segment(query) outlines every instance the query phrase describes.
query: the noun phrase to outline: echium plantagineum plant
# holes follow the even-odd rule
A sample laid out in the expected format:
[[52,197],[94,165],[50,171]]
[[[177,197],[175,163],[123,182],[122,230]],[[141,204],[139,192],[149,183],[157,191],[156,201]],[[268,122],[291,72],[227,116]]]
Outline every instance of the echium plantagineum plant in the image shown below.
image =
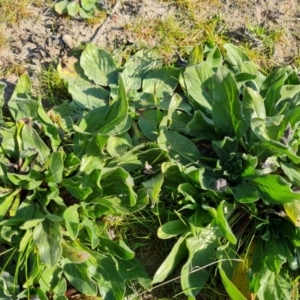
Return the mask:
[[[106,225],[106,218],[121,217],[141,209],[149,203],[149,197],[145,190],[135,189],[132,174],[142,172],[141,180],[146,181],[148,175],[144,174],[145,158],[141,156],[143,150],[148,154],[147,159],[155,170],[157,162],[167,156],[162,149],[149,144],[144,144],[134,147],[130,136],[127,132],[131,127],[131,120],[128,114],[128,103],[122,78],[116,71],[110,79],[115,86],[116,99],[110,104],[100,96],[99,91],[108,99],[109,93],[101,87],[93,89],[98,93],[94,99],[85,89],[89,83],[85,78],[80,81],[79,74],[76,86],[80,99],[62,103],[46,112],[40,100],[33,97],[29,78],[27,74],[21,76],[10,100],[5,104],[2,98],[3,113],[0,119],[0,246],[0,299],[29,299],[33,298],[63,300],[75,293],[90,296],[121,300],[130,292],[128,285],[150,288],[151,281],[147,273],[133,252],[121,238],[117,238]],[[0,95],[2,96],[5,84],[0,83]],[[88,46],[85,53],[90,55]],[[114,63],[111,67],[117,70]],[[112,58],[108,56],[110,63]]]
[[[163,282],[178,265],[183,264],[181,271],[181,285],[183,292],[193,300],[217,269],[226,290],[232,299],[296,299],[298,294],[297,281],[300,265],[299,257],[300,235],[300,155],[298,147],[299,143],[300,105],[300,84],[296,71],[289,67],[276,68],[267,76],[263,75],[255,64],[239,48],[227,43],[224,47],[226,53],[223,58],[218,48],[208,48],[196,47],[191,54],[187,66],[181,73],[179,81],[186,97],[193,108],[191,112],[186,112],[169,107],[168,114],[160,124],[158,139],[159,145],[170,153],[172,160],[162,165],[162,174],[166,184],[162,186],[162,192],[173,191],[180,204],[180,217],[166,223],[159,228],[158,235],[164,239],[178,237],[174,247],[154,276],[153,283]],[[177,147],[173,147],[170,140],[174,133],[178,134]],[[191,144],[183,142],[188,137]],[[233,261],[240,258],[240,262]]]
[[[63,67],[59,64],[58,71],[67,84],[72,101],[63,103],[46,111],[40,101],[33,98],[28,75],[22,75],[8,104],[2,102],[0,164],[0,232],[1,256],[0,297],[16,298],[65,299],[73,291],[89,296],[121,300],[131,293],[133,285],[149,289],[152,283],[144,268],[124,241],[109,234],[105,222],[106,218],[118,217],[144,209],[160,212],[159,206],[169,207],[169,220],[156,231],[159,237],[175,244],[154,276],[152,285],[163,282],[181,267],[180,279],[182,291],[191,299],[195,298],[218,271],[227,292],[232,299],[293,299],[298,297],[297,278],[299,274],[300,218],[300,157],[298,148],[300,113],[300,86],[297,74],[291,67],[276,68],[267,76],[238,48],[230,44],[224,45],[224,58],[218,48],[199,45],[193,49],[185,68],[162,66],[156,50],[141,50],[131,57],[122,67],[118,67],[110,54],[91,44],[86,47],[77,63]],[[4,87],[1,83],[1,95]]]

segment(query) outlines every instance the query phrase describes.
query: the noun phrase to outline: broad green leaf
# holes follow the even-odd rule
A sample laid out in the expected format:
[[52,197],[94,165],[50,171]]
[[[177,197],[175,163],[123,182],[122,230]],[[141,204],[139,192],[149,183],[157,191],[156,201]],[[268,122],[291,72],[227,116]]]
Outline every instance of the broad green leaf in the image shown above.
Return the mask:
[[0,284],[1,288],[0,293],[0,298],[1,300],[5,300],[9,298],[12,298],[14,294],[15,295],[19,293],[19,288],[20,290],[19,284],[17,283],[12,275],[6,271],[2,271],[0,277]]
[[20,119],[35,118],[37,115],[37,111],[40,106],[38,102],[34,100],[28,99],[16,98],[14,98],[8,102],[9,110],[15,121],[22,120]]
[[46,164],[48,167],[49,173],[47,177],[48,180],[56,183],[60,183],[62,181],[64,165],[63,163],[64,157],[64,153],[60,151],[58,152],[52,152],[48,158]]
[[[286,66],[284,67],[278,68],[273,70],[265,79],[261,87],[261,94],[263,98],[265,97],[269,90],[273,85],[281,87],[284,81],[281,80],[285,79],[284,80],[288,77],[288,70],[292,67]],[[280,83],[279,85],[277,84]]]
[[146,192],[149,196],[151,200],[153,207],[159,200],[159,196],[161,192],[161,188],[163,184],[164,178],[162,174],[160,173],[157,175],[152,177],[148,180],[142,183],[142,184],[145,188]]
[[281,168],[286,176],[288,177],[292,184],[298,187],[300,187],[300,169],[297,165],[282,161],[280,163]]
[[1,239],[5,242],[13,243],[12,239],[15,235],[16,236],[20,235],[20,232],[18,230],[11,226],[2,226],[1,231]]
[[200,157],[200,153],[198,149],[191,140],[182,135],[170,130],[161,130],[157,141],[159,146],[162,149],[168,152],[170,157],[175,160],[177,160],[184,164],[198,161]]
[[[79,133],[86,134],[93,133],[97,133],[100,129],[104,127],[105,123],[104,119],[108,113],[111,106],[106,105],[108,106],[104,106],[93,109],[82,118],[79,124],[79,130],[75,130],[77,131],[81,130],[81,132]],[[98,116],[102,116],[101,120]]]
[[82,224],[85,228],[87,232],[90,239],[91,244],[91,248],[93,249],[98,246],[99,242],[98,233],[97,234],[96,224],[86,217],[85,217],[82,222]]
[[276,106],[276,111],[278,111],[287,104],[290,108],[294,108],[295,104],[294,100],[295,101],[299,95],[300,91],[300,85],[299,84],[295,85],[285,85],[281,87],[280,92],[280,99],[277,101]]
[[123,198],[128,200],[132,207],[136,204],[137,198],[137,194],[133,191],[134,184],[133,179],[128,172],[126,172],[123,168],[117,167],[115,168],[111,168],[103,169],[101,179],[101,186],[103,190],[103,196],[114,197],[119,196],[117,197]]
[[212,68],[216,68],[220,67],[223,63],[223,59],[220,51],[218,47],[214,47],[208,54],[206,58],[206,63]]
[[241,104],[238,96],[239,92],[235,81],[230,72],[224,67],[220,67],[217,72],[213,78],[214,86],[213,93],[213,97],[212,116],[215,126],[217,132],[220,137],[228,136],[240,138],[245,132],[247,128],[245,121],[242,114]]
[[[25,175],[23,174],[11,173],[7,173],[7,178],[15,185],[21,187],[23,187],[29,190],[33,190],[34,189],[42,184],[42,182],[41,178],[32,178],[29,173]],[[34,172],[32,169],[30,172]]]
[[282,176],[276,175],[266,175],[251,180],[256,188],[260,196],[266,203],[270,203],[281,204],[291,202],[295,200],[300,200],[300,193],[294,192],[291,189],[291,184],[284,180]]
[[88,83],[80,77],[79,77],[70,82],[69,80],[68,90],[71,95],[73,100],[77,105],[83,109],[93,109],[107,105],[109,97],[108,92],[100,86],[96,86]]
[[[159,56],[159,52],[156,48],[149,50],[143,49],[139,51],[129,58],[129,60],[125,63],[123,72],[122,73],[122,77],[124,81],[125,88],[127,92],[131,90],[138,90],[141,88],[142,80],[145,76],[155,68],[156,68],[160,61]],[[139,96],[139,100],[141,99]]]
[[82,159],[83,155],[85,155],[87,151],[87,149],[86,145],[90,143],[92,139],[95,135],[94,135],[90,133],[81,131],[75,124],[74,126],[75,132],[73,140],[73,146],[72,151],[76,157],[80,160]]
[[[252,74],[257,76],[255,81],[257,85],[258,90],[259,88],[265,79],[265,77],[259,70],[259,66],[253,62],[249,61],[243,61],[240,65],[240,71],[246,73]],[[257,91],[256,88],[255,90]]]
[[199,293],[206,283],[209,277],[211,272],[211,268],[207,269],[207,265],[215,261],[216,260],[215,251],[219,244],[218,239],[216,233],[216,229],[212,228],[202,228],[200,233],[194,236],[186,237],[186,245],[189,252],[188,260],[187,261],[182,268],[181,273],[181,286],[184,293],[188,296],[195,297]]
[[108,136],[102,136],[104,135],[96,134],[87,145],[86,152],[82,157],[81,162],[80,168],[80,172],[87,173],[85,174],[89,174],[95,169],[99,169],[103,168],[106,162],[107,155],[104,150],[104,148],[106,145],[109,138]]
[[200,187],[204,190],[215,189],[215,184],[216,180],[220,178],[218,174],[214,174],[214,173],[210,171],[205,169],[204,167],[199,168],[191,167],[190,167],[185,169],[184,174],[186,174],[187,175],[189,179],[191,179],[193,183]]
[[195,46],[191,52],[189,57],[188,60],[187,65],[190,66],[195,65],[202,62],[204,57],[203,46],[204,45],[200,44],[196,46]]
[[80,65],[84,71],[85,75],[91,80],[92,80],[97,84],[102,86],[106,86],[112,83],[116,83],[118,79],[117,67],[112,57],[109,53],[104,50],[99,48],[92,44],[88,44],[82,54],[80,58]]
[[61,140],[59,136],[59,132],[57,128],[52,122],[48,115],[45,112],[42,107],[38,107],[38,111],[37,111],[39,119],[43,125],[44,131],[45,129],[45,134],[50,138],[51,142],[51,146],[53,151],[57,151],[57,149],[59,146],[61,142]]
[[[219,228],[224,236],[233,244],[237,243],[236,242],[236,240],[231,230],[228,230],[228,225],[226,225],[227,222],[224,218],[223,212],[221,212],[221,213],[214,208],[205,204],[203,204],[202,207],[203,209],[208,211],[211,216],[214,220],[215,221],[211,224],[214,226],[219,226]],[[220,204],[218,208],[220,208]],[[219,220],[220,218],[220,222]]]
[[111,255],[116,256],[121,259],[126,260],[130,260],[134,258],[135,253],[123,242],[118,245],[117,243],[107,238],[105,238],[101,236],[99,236],[99,245],[103,250],[101,251],[104,251]]
[[43,272],[39,281],[40,288],[45,292],[49,292],[49,289],[54,290],[56,294],[62,296],[65,294],[67,286],[66,285],[66,281],[62,276],[62,269],[57,266],[53,266],[55,267],[46,268]]
[[248,126],[251,124],[251,120],[255,118],[258,118],[263,119],[266,117],[266,113],[264,104],[264,100],[262,98],[259,93],[250,88],[246,87],[244,89],[242,105],[243,113]]
[[79,3],[75,1],[71,1],[73,2],[69,2],[66,8],[68,12],[69,15],[73,17],[79,12],[79,7],[80,9]]
[[20,192],[20,190],[17,190],[5,196],[4,198],[0,199],[0,222],[3,219],[13,202],[15,198],[16,194]]
[[124,84],[121,75],[119,75],[119,79],[118,98],[109,106],[99,108],[92,111],[83,118],[79,125],[79,128],[87,132],[95,133],[97,132],[103,135],[113,135],[121,133],[127,125],[128,123],[128,103],[125,90]]
[[60,1],[56,3],[54,7],[56,12],[60,14],[65,14],[67,13],[67,9],[68,1],[66,0],[62,0],[64,1]]
[[257,201],[258,199],[259,201],[259,194],[255,187],[255,186],[251,181],[246,179],[247,180],[242,180],[236,185],[231,188],[236,201],[242,203],[252,203]]
[[227,220],[224,214],[224,210],[227,210],[227,212],[234,209],[230,206],[230,205],[223,200],[220,203],[218,206],[217,211],[217,218],[216,220],[219,227],[221,231],[224,236],[230,243],[235,244],[237,243],[237,240],[234,234],[231,229],[230,225],[229,225]]
[[12,158],[18,159],[19,157],[19,151],[20,151],[17,147],[15,139],[16,131],[17,131],[15,126],[14,126],[10,128],[0,128],[0,137],[1,145],[0,152],[6,155],[7,157]]
[[51,267],[57,263],[60,258],[62,253],[61,242],[62,237],[61,234],[61,227],[58,222],[52,222],[46,219],[37,225],[33,231],[33,239],[37,247],[39,256],[41,260],[46,266]]
[[292,292],[290,282],[290,277],[282,272],[278,273],[272,272],[266,268],[262,268],[260,272],[256,274],[255,278],[257,282],[258,289],[255,293],[258,299],[258,300],[273,299],[275,300],[290,299],[291,293]]
[[92,10],[96,8],[96,2],[98,1],[94,0],[81,0],[81,4],[83,8],[84,9],[88,11]]
[[[109,93],[105,89],[90,82],[88,78],[85,75],[83,69],[79,66],[77,62],[70,61],[64,69],[60,64],[57,68],[60,77],[68,82],[68,91],[72,96],[73,103],[82,110],[83,109],[93,109],[107,105],[109,98]],[[68,106],[68,114],[70,114],[71,107]]]
[[[14,100],[15,98],[29,99],[29,97],[31,94],[31,83],[29,75],[26,73],[25,73],[20,76],[16,85],[13,93],[10,99],[10,101]],[[30,117],[28,114],[26,117]],[[20,100],[22,99],[18,99]]]
[[33,149],[34,149],[38,152],[41,162],[44,162],[49,155],[50,154],[50,150],[49,149],[32,126],[24,121],[19,120],[19,123],[23,123],[21,134],[20,139],[21,137],[22,145],[22,150]]
[[239,290],[235,286],[229,279],[224,271],[220,265],[218,268],[221,276],[222,282],[226,290],[226,291],[232,300],[247,300]]
[[[167,117],[169,125],[169,126],[172,125],[174,118],[173,116],[175,116],[177,112],[179,113],[178,109],[183,99],[179,94],[174,94],[169,102],[168,109]],[[163,117],[159,118],[162,119],[162,118]]]
[[185,196],[185,200],[189,201],[194,202],[196,198],[197,198],[199,194],[199,190],[196,189],[196,187],[188,182],[187,182],[180,184],[178,187],[178,192],[184,195]]
[[89,174],[84,175],[82,185],[84,188],[89,187],[92,189],[92,193],[90,193],[86,199],[86,202],[89,202],[95,198],[98,198],[100,194],[101,195],[103,194],[103,190],[100,183],[101,177],[101,170],[97,169],[95,169]]
[[158,135],[158,126],[161,120],[161,117],[157,110],[152,109],[154,110],[148,110],[140,112],[138,122],[139,127],[144,135],[150,140],[155,142]]
[[67,177],[72,174],[72,173],[78,169],[81,164],[81,160],[72,152],[66,154],[66,157],[64,161],[64,165],[63,176]]
[[130,148],[132,148],[131,139],[129,134],[127,133],[120,136],[110,136],[107,143],[107,152],[113,157],[121,158],[128,150]]
[[151,280],[144,267],[142,263],[137,260],[138,259],[134,257],[133,259],[128,260],[124,260],[118,259],[118,272],[121,277],[125,280],[132,281],[132,280],[136,281],[142,286],[146,289],[150,289],[151,287]]
[[79,264],[72,263],[66,262],[63,266],[63,268],[64,274],[67,279],[77,290],[81,292],[87,296],[96,296],[97,294],[97,290],[95,282],[89,277],[87,267],[85,263]]
[[[96,270],[95,274],[93,274],[96,281],[97,281],[99,290],[101,291],[102,290],[102,286],[107,284],[104,282],[109,280],[110,289],[114,293],[109,293],[110,297],[110,298],[107,299],[123,300],[124,298],[125,290],[124,279],[120,276],[119,271],[116,267],[116,264],[114,260],[110,257],[106,257],[98,254],[94,256],[97,258],[97,265],[99,266]],[[104,276],[106,280],[103,282],[103,278]],[[100,276],[97,275],[99,274]]]
[[160,239],[168,239],[176,236],[181,234],[185,232],[189,229],[185,223],[182,220],[178,219],[179,220],[170,221],[166,223],[159,227],[157,234]]
[[179,73],[179,69],[176,69],[172,67],[163,67],[150,73],[144,78],[142,85],[143,92],[150,93],[154,94],[155,95],[160,98],[166,97],[167,96],[173,92],[176,87],[178,83]]
[[180,237],[179,238],[168,255],[164,261],[160,266],[153,277],[152,284],[158,283],[164,281],[167,277],[178,265],[186,256],[187,254],[186,244],[185,237],[184,235]]
[[184,76],[184,80],[187,90],[187,94],[192,98],[192,102],[196,107],[200,109],[205,109],[209,113],[211,113],[213,100],[212,94],[213,88],[213,84],[212,77],[214,73],[210,67],[205,61],[199,64],[194,66],[190,66],[186,68],[183,74]]
[[72,244],[74,243],[66,242],[63,239],[62,244],[62,256],[70,261],[75,264],[79,264],[83,263],[89,259],[91,255],[86,251],[85,251],[76,245]]
[[71,239],[74,240],[76,239],[80,228],[79,220],[79,216],[78,211],[79,205],[75,204],[66,209],[63,214],[63,216],[65,223],[67,231]]
[[1,107],[3,106],[4,102],[4,91],[7,85],[2,81],[0,81],[0,97]]
[[35,227],[41,223],[46,219],[44,218],[35,218],[37,219],[32,219],[25,222],[20,226],[20,229],[26,230],[31,228]]
[[19,249],[17,249],[21,252],[25,251],[26,248],[32,239],[32,230],[26,230],[26,231],[21,240],[19,244]]
[[[285,137],[285,136],[286,130],[288,134],[292,132],[291,131],[295,129],[296,124],[299,122],[300,114],[300,107],[298,106],[290,110],[286,113],[278,131],[278,133],[277,140],[282,138]],[[290,127],[290,130],[288,130],[288,127]]]
[[169,121],[168,128],[176,132],[191,136],[193,135],[190,132],[188,135],[185,126],[189,123],[191,119],[191,115],[181,111],[181,110],[177,109],[179,110],[175,110],[171,117]]
[[269,240],[265,242],[264,251],[263,255],[266,266],[269,270],[275,273],[279,272],[282,266],[286,261],[287,260],[286,255],[285,249],[281,239],[277,238],[272,234],[270,234],[270,236]]
[[239,88],[242,84],[246,84],[249,81],[256,79],[256,75],[251,74],[247,73],[239,73],[237,74],[236,74],[234,78],[238,85]]
[[278,83],[276,83],[270,87],[269,88],[265,98],[265,105],[267,116],[272,116],[276,115],[277,111],[276,110],[276,103],[278,100],[279,99],[281,86],[282,86],[286,78],[284,75]]
[[136,204],[132,206],[129,201],[128,197],[113,197],[99,198],[95,198],[90,202],[100,205],[100,215],[101,217],[104,213],[107,214],[107,212],[111,212],[114,214],[127,214],[136,212],[144,208],[149,203],[149,199],[148,196],[145,191],[142,190],[137,193],[137,197]]
[[81,200],[85,200],[92,191],[93,190],[89,187],[83,187],[82,185],[83,181],[81,176],[74,176],[70,178],[65,178],[61,181],[61,185],[67,189],[75,198]]
[[293,163],[298,164],[300,163],[300,157],[297,156],[290,148],[279,142],[271,140],[267,141],[262,141],[254,144],[252,148],[250,150],[252,154],[256,156],[260,159],[266,159],[271,156],[279,157],[283,155],[286,155]]
[[80,17],[84,19],[92,19],[94,16],[93,11],[89,11],[85,10],[82,8],[80,8],[79,13]]
[[289,218],[293,223],[296,227],[300,227],[300,201],[298,200],[294,200],[296,201],[285,203],[283,204],[285,212]]
[[229,63],[229,65],[236,67],[239,67],[242,63],[246,61],[250,61],[249,57],[238,47],[232,44],[226,44],[223,46],[226,51],[225,61]]
[[155,173],[161,171],[161,164],[170,160],[169,159],[167,152],[161,149],[156,146],[152,145],[152,146],[144,150],[137,154],[139,161],[145,166],[144,173],[148,174],[147,173],[147,168],[150,168],[151,171]]
[[222,140],[212,142],[212,146],[213,150],[217,153],[218,157],[225,162],[225,161],[229,160],[232,156],[232,153],[234,153],[237,151],[238,147],[238,143],[235,137],[233,138],[227,137],[229,136],[225,136]]

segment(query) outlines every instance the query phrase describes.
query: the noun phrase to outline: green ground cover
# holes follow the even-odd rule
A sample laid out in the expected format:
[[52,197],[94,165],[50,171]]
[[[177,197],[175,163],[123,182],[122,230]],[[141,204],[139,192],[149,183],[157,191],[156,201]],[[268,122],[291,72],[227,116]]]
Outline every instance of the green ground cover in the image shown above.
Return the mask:
[[[299,151],[300,83],[296,69],[289,66],[261,69],[252,60],[246,48],[241,49],[229,43],[215,29],[216,19],[212,19],[202,43],[190,48],[185,39],[180,39],[185,58],[174,62],[167,54],[169,42],[161,49],[144,49],[110,53],[92,44],[87,44],[78,59],[51,68],[41,74],[42,93],[33,92],[29,76],[23,73],[8,103],[3,100],[4,83],[0,83],[0,146],[0,299],[67,299],[75,296],[79,299],[141,299],[149,291],[158,291],[159,299],[298,299],[300,228],[300,155]],[[168,26],[158,22],[150,27],[162,32],[176,26],[177,20],[167,19]],[[252,29],[265,38],[266,33],[258,28]],[[177,1],[179,6],[186,5],[186,1]],[[188,14],[194,7],[185,6]]]

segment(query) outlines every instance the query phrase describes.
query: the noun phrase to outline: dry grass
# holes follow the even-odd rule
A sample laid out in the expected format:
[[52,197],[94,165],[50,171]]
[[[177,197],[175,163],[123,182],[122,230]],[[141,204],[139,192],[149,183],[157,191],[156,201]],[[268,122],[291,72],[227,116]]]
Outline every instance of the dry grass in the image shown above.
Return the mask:
[[[159,49],[167,64],[174,60],[175,49],[183,54],[190,52],[191,48],[201,42],[207,42],[215,45],[222,46],[228,39],[223,35],[223,31],[221,21],[218,15],[212,15],[208,5],[212,5],[217,1],[195,1],[177,0],[173,2],[176,4],[177,9],[175,14],[171,14],[163,18],[159,18],[148,20],[146,24],[139,19],[132,25],[127,24],[126,29],[132,33],[141,44],[150,47],[157,46]],[[204,3],[206,4],[205,9],[204,8]]]
[[24,62],[19,64],[9,64],[3,68],[0,67],[0,76],[2,77],[6,77],[10,74],[15,74],[13,75],[19,76],[23,74],[26,70]]
[[7,39],[4,33],[3,34],[3,30],[0,26],[0,50],[4,48],[5,48],[5,47],[7,44]]
[[23,19],[29,18],[31,15],[31,13],[27,6],[32,2],[29,0],[0,0],[0,8],[2,19],[1,17],[1,22],[4,23],[11,24],[18,23]]
[[48,6],[53,5],[53,1],[49,0],[0,0],[0,8],[1,16],[0,23],[13,24],[19,24],[22,20],[27,19],[33,16],[33,14],[30,8],[30,5],[32,5],[39,8],[46,5]]

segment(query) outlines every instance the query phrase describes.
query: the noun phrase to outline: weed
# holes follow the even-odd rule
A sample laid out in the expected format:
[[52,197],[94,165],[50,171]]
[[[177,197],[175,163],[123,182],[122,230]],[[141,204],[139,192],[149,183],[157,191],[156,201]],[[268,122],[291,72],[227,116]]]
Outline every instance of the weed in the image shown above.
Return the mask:
[[107,16],[106,12],[102,10],[96,10],[94,14],[93,18],[88,18],[86,19],[86,23],[89,25],[93,25],[103,23]]
[[165,63],[170,64],[174,59],[175,49],[185,54],[201,40],[217,46],[222,46],[228,39],[224,34],[224,30],[225,28],[219,15],[218,14],[211,16],[211,14],[206,11],[199,16],[198,12],[203,5],[212,5],[212,1],[179,1],[174,2],[178,8],[175,15],[169,15],[163,19],[159,18],[150,20],[146,23],[138,19],[133,25],[126,24],[125,29],[130,30],[140,42],[144,45],[151,46],[158,46],[161,54],[164,58]]
[[47,68],[42,69],[38,77],[39,85],[38,89],[40,94],[41,94],[42,98],[47,99],[47,100],[51,106],[60,104],[64,100],[69,98],[68,90],[66,82],[60,78],[58,73],[54,65],[52,64]]
[[248,26],[248,31],[252,34],[254,39],[262,46],[260,48],[258,44],[258,47],[262,54],[269,58],[274,54],[274,50],[276,42],[280,41],[283,36],[284,32],[280,29],[276,29],[268,30],[265,27],[261,26]]
[[0,1],[0,5],[1,17],[2,17],[1,22],[10,24],[14,23],[18,23],[22,20],[30,17],[31,13],[28,7],[31,1],[27,0],[20,0],[22,1],[16,0],[2,0]]
[[13,75],[19,76],[23,74],[26,71],[25,64],[23,63],[16,64],[18,63],[14,64],[10,64],[2,68],[0,68],[0,74],[2,77],[6,77],[10,74],[15,74]]
[[[76,16],[78,14],[81,18],[86,19],[91,19],[95,18],[95,14],[99,11],[99,8],[101,11],[100,5],[95,0],[91,1],[73,1],[64,0],[57,2],[54,6],[55,11],[59,14],[62,15],[68,15],[72,17]],[[98,18],[100,17],[96,17],[96,19]]]

